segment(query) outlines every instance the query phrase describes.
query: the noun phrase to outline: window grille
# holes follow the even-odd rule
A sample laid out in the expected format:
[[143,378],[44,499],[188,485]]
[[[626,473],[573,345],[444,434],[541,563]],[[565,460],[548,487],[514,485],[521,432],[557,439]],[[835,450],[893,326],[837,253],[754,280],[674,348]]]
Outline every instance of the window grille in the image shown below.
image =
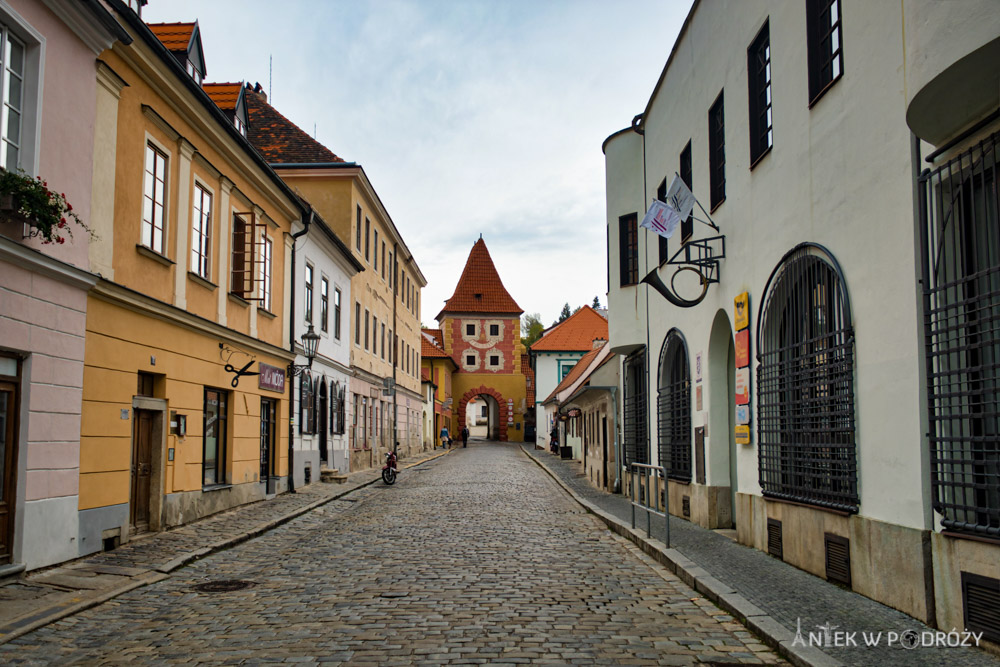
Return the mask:
[[635,463],[649,464],[649,446],[647,424],[647,392],[645,347],[627,357],[624,364],[624,420],[623,429],[626,464]]
[[708,114],[708,122],[710,189],[710,200],[712,211],[725,200],[725,147],[724,96],[722,91],[711,107]]
[[690,482],[692,477],[690,385],[690,372],[685,341],[678,330],[674,329],[668,333],[660,355],[657,402],[659,461],[665,467],[669,478]]
[[829,252],[817,244],[803,243],[787,253],[770,276],[758,319],[757,360],[759,479],[764,495],[851,512],[858,511],[857,474],[854,413],[854,339],[848,294],[839,265]]
[[620,286],[626,286],[638,284],[638,233],[637,229],[638,221],[637,214],[634,213],[619,217],[619,239],[620,251],[619,255],[620,271]]
[[997,168],[1000,133],[995,133],[959,156],[921,176],[921,236],[925,344],[928,384],[928,419],[934,509],[943,515],[943,527],[989,537],[1000,537],[1000,335],[1000,188]]

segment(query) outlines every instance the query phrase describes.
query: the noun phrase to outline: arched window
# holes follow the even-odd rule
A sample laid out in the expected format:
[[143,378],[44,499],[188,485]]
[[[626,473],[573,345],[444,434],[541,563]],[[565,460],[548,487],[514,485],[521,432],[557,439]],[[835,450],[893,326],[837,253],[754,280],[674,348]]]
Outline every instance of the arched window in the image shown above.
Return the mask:
[[686,345],[683,337],[678,330],[672,329],[668,334],[661,350],[659,363],[657,409],[659,459],[669,478],[690,482],[692,477],[690,381],[690,372]]
[[765,288],[757,323],[757,365],[759,478],[764,495],[852,512],[858,511],[854,407],[854,338],[849,301],[839,264],[823,246],[805,242],[787,253],[772,273]]

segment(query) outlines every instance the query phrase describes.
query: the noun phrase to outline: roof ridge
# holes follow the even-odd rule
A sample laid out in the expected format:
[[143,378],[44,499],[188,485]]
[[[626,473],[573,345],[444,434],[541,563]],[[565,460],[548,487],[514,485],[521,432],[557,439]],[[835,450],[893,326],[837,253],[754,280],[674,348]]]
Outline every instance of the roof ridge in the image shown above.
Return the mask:
[[[264,95],[258,92],[247,83],[245,89],[248,102],[248,114],[257,114],[263,112],[257,106],[265,107],[270,111],[263,111],[264,114],[270,113],[277,117],[276,121],[285,124],[284,130],[297,136],[286,138],[284,145],[279,148],[273,147],[268,148],[262,145],[260,134],[266,129],[251,118],[250,138],[252,143],[265,157],[267,161],[273,164],[279,164],[293,162],[347,162],[323,144],[314,138],[270,104]],[[306,144],[298,148],[314,151],[322,155],[329,154],[325,159],[288,159],[288,153],[293,150],[288,145],[288,138]],[[272,120],[272,125],[276,122]]]

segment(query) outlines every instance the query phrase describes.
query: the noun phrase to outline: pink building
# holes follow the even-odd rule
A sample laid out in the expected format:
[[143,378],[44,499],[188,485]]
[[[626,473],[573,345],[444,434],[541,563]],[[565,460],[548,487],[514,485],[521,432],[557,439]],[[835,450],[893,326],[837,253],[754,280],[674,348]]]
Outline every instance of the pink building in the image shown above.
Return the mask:
[[[60,243],[46,244],[25,234],[32,230],[0,197],[0,577],[74,558],[80,554],[77,486],[81,464],[79,449],[87,293],[97,278],[91,272],[88,230],[77,227]],[[63,194],[83,223],[100,233],[102,209],[113,210],[113,193],[102,188],[107,161],[101,159],[101,141],[95,142],[95,133],[115,127],[116,119],[102,117],[98,107],[99,89],[116,93],[124,83],[98,61],[98,54],[126,34],[99,2],[72,0],[10,0],[0,6],[0,59],[5,103],[0,111],[0,167],[43,179],[51,191]]]

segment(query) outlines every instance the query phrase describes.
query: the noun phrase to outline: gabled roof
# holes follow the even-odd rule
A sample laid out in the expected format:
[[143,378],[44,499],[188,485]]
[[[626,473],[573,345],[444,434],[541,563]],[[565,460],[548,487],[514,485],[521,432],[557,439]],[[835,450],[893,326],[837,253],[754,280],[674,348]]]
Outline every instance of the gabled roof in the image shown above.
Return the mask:
[[345,163],[344,159],[335,154],[276,110],[268,103],[263,91],[253,89],[247,84],[245,93],[250,125],[248,132],[248,139],[267,161],[272,164],[291,163],[295,164],[316,163]]
[[590,306],[585,305],[570,317],[543,333],[542,337],[530,346],[533,352],[542,351],[586,351],[593,349],[593,341],[597,339],[607,340],[609,336],[608,321],[599,313]]
[[545,404],[555,399],[562,392],[570,388],[580,380],[592,365],[608,344],[604,343],[599,347],[593,349],[582,358],[576,364],[545,400]]
[[452,358],[446,352],[443,347],[443,336],[440,329],[421,329],[421,354],[423,358]]
[[445,303],[444,307],[435,319],[440,320],[445,313],[488,313],[520,315],[523,311],[512,298],[503,285],[484,241],[481,237],[473,246],[466,264],[453,294]]
[[240,97],[243,93],[243,84],[239,82],[233,83],[205,83],[201,86],[217,106],[225,112],[235,112]]
[[197,22],[177,22],[173,23],[153,23],[147,24],[149,28],[165,47],[171,51],[183,51],[187,52],[190,48]]

